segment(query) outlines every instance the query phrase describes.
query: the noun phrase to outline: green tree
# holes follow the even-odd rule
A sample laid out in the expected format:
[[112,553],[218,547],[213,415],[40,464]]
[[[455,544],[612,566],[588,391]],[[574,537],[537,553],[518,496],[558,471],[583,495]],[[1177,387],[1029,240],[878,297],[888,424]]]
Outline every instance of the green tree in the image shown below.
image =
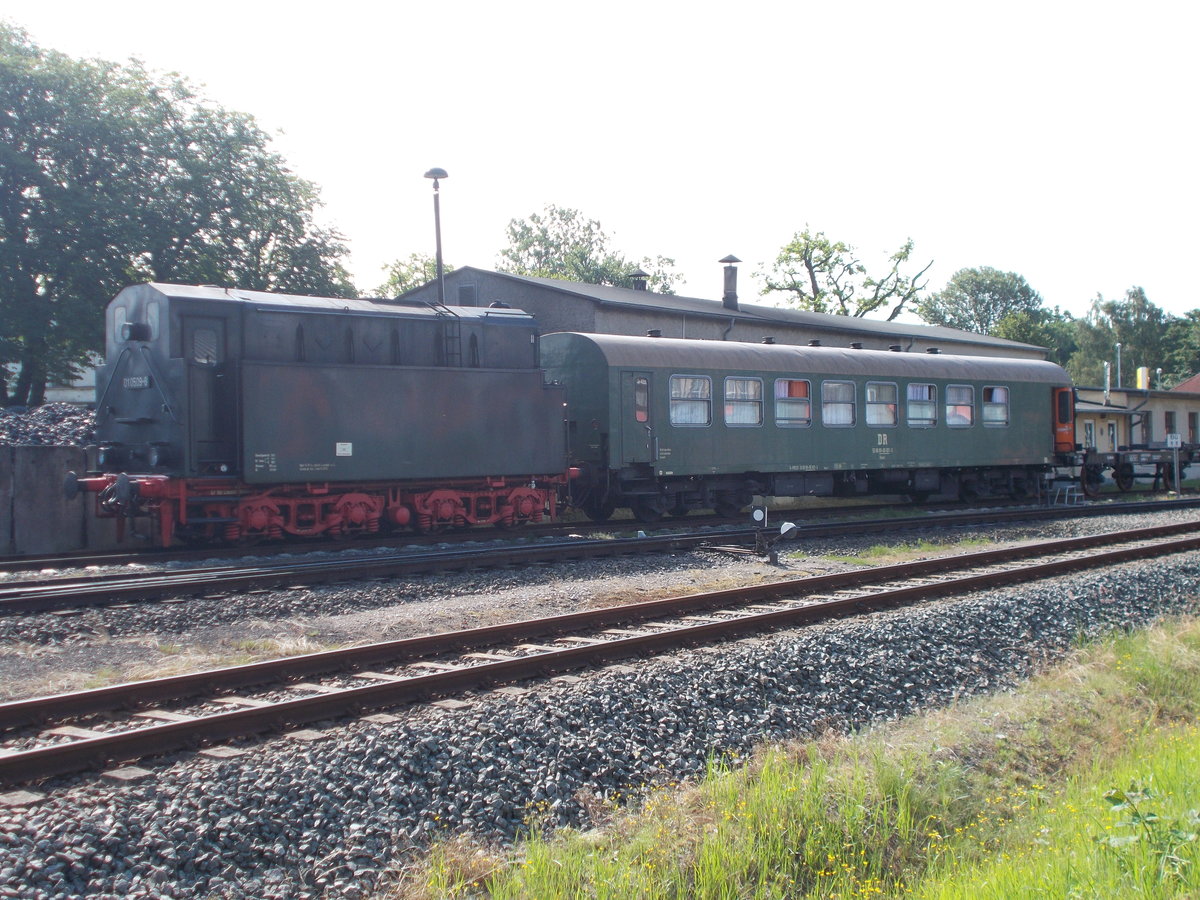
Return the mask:
[[632,272],[640,267],[648,273],[647,285],[649,289],[668,294],[673,293],[673,284],[679,277],[673,270],[675,260],[661,256],[630,260],[609,248],[609,237],[602,229],[599,221],[588,219],[578,210],[548,205],[542,214],[534,213],[524,220],[511,219],[506,231],[509,243],[500,253],[499,270],[513,274],[564,279],[587,283],[634,287]]
[[[1103,365],[1106,360],[1113,363],[1113,387],[1132,387],[1135,383],[1134,373],[1138,367],[1148,366],[1152,371],[1169,363],[1169,347],[1167,337],[1170,318],[1163,310],[1149,301],[1141,287],[1134,287],[1127,290],[1124,300],[1108,301],[1098,295],[1085,319],[1077,320],[1077,348],[1070,358],[1068,369],[1077,384],[1103,385]],[[1121,379],[1117,382],[1116,343],[1121,343]]]
[[1039,324],[1043,302],[1042,298],[1021,275],[985,266],[977,268],[964,268],[955,273],[942,291],[929,295],[916,303],[915,310],[926,323],[982,334],[998,336],[995,329],[1006,318],[1014,317],[1013,322],[1023,320],[1031,324]]
[[1200,372],[1200,309],[1193,309],[1181,317],[1172,319],[1168,324],[1166,339],[1167,346],[1165,370],[1163,379],[1164,385],[1168,389]]
[[22,30],[0,23],[0,335],[0,364],[19,364],[20,374],[10,389],[8,379],[0,379],[0,403],[36,405],[42,401],[46,379],[72,377],[91,351],[102,347],[103,308],[123,285],[146,279],[221,284],[257,289],[354,297],[355,291],[340,261],[346,250],[339,235],[314,225],[317,188],[288,171],[252,118],[205,103],[179,78],[151,76],[140,65],[77,60],[36,46]]
[[764,294],[779,292],[788,294],[787,303],[814,312],[863,317],[886,310],[888,322],[894,320],[928,285],[923,279],[933,260],[912,275],[901,271],[909,264],[915,244],[909,239],[889,257],[887,270],[874,276],[869,273],[854,247],[807,227],[781,249],[770,272],[760,274],[765,280]]
[[1077,348],[1076,340],[1077,330],[1076,322],[1070,314],[1056,307],[1052,310],[1040,309],[1031,312],[1027,311],[1011,312],[1002,317],[990,332],[992,336],[1046,348],[1048,360],[1065,367]]
[[[436,258],[423,253],[411,253],[407,259],[398,259],[382,269],[387,275],[385,282],[373,290],[373,295],[379,297],[395,297],[421,285],[434,281],[437,276]],[[454,270],[453,266],[443,261],[443,272],[448,273]]]

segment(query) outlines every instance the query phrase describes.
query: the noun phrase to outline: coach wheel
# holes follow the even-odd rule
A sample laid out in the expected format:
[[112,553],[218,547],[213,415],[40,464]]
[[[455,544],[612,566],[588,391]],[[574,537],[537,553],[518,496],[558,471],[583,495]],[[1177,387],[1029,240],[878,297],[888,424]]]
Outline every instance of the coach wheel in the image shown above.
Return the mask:
[[691,509],[687,503],[683,498],[683,495],[678,495],[674,504],[668,510],[669,515],[677,518],[686,516],[690,513]]
[[740,513],[741,509],[741,505],[731,500],[719,500],[714,503],[714,512],[719,516],[725,518],[736,518]]
[[1118,466],[1114,472],[1114,479],[1117,489],[1122,493],[1130,491],[1134,485],[1134,478],[1135,474],[1132,464],[1125,463]]
[[634,516],[638,521],[649,524],[657,523],[662,517],[663,511],[655,499],[644,498],[636,501],[632,508]]
[[1099,466],[1084,466],[1080,471],[1080,486],[1082,491],[1085,496],[1091,499],[1097,499],[1100,495],[1100,489],[1103,482],[1103,469]]
[[601,501],[589,500],[582,503],[581,508],[585,515],[591,520],[595,522],[603,522],[608,520],[612,515],[615,510],[615,503],[610,499],[607,498]]

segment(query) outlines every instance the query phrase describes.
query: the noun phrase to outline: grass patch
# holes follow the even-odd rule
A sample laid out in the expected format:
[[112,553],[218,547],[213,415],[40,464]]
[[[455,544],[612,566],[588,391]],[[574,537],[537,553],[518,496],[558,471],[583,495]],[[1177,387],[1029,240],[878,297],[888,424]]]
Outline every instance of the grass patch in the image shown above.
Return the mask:
[[873,546],[853,555],[827,555],[820,558],[825,560],[860,565],[888,565],[924,557],[948,555],[979,550],[991,545],[991,541],[979,538],[969,538],[952,543],[923,540],[916,543],[900,544],[882,544]]
[[749,761],[714,762],[699,784],[661,786],[628,807],[599,808],[601,824],[587,832],[540,833],[532,813],[532,834],[512,853],[499,852],[456,838],[435,846],[413,875],[387,898],[757,898],[907,896],[932,898],[1021,897],[1197,896],[1200,889],[1196,808],[1200,806],[1200,732],[1200,624],[1190,619],[1133,635],[1119,635],[1077,653],[1071,662],[1011,693],[980,699],[849,737],[829,735],[809,742],[764,748]]

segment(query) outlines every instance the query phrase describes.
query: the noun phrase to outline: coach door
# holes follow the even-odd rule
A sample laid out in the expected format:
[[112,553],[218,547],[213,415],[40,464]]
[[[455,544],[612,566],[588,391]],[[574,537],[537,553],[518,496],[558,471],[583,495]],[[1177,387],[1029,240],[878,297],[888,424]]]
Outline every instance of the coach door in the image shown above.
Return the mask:
[[1076,438],[1075,431],[1075,420],[1074,393],[1072,388],[1055,388],[1052,393],[1053,399],[1054,431],[1054,447],[1056,453],[1069,453],[1074,450]]
[[622,464],[647,463],[654,461],[655,436],[650,412],[651,374],[642,372],[622,372],[621,416]]
[[188,387],[190,472],[194,474],[230,474],[236,470],[236,403],[232,372],[228,360],[226,320],[215,317],[187,316],[183,320],[183,345]]

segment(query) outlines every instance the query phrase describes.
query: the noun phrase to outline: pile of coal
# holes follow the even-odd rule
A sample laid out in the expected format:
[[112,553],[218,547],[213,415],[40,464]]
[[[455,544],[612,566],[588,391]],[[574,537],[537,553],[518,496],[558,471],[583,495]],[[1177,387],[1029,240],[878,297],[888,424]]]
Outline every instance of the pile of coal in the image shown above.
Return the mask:
[[29,409],[22,407],[0,408],[0,446],[28,445],[83,446],[94,442],[94,415],[91,410],[69,403],[56,402]]

